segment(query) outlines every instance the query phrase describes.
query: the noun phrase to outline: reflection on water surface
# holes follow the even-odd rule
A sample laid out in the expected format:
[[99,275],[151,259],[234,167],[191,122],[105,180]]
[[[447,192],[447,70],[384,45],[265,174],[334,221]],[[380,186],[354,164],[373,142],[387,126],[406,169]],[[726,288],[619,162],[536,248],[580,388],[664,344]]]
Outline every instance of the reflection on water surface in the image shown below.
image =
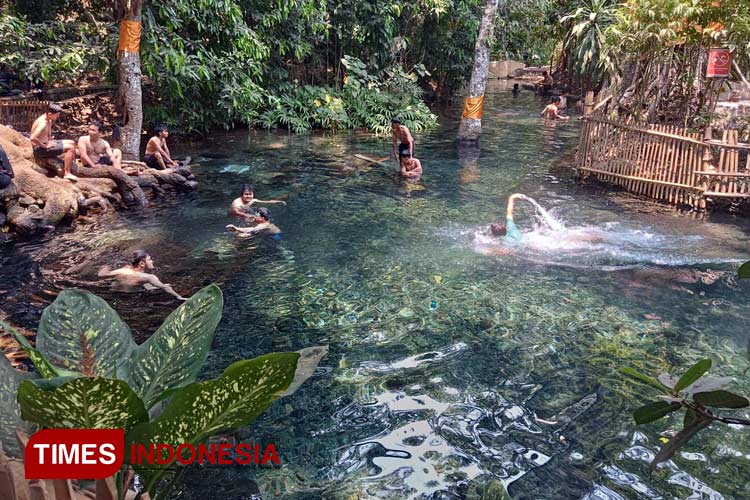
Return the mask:
[[[622,195],[603,193],[574,183],[567,168],[577,141],[578,124],[539,125],[540,103],[530,94],[515,99],[499,90],[488,98],[481,154],[454,146],[456,124],[446,119],[440,129],[417,135],[418,151],[426,170],[421,184],[406,184],[381,165],[360,166],[351,155],[386,156],[390,144],[364,134],[297,136],[259,132],[220,134],[205,143],[185,147],[198,161],[199,191],[158,202],[148,211],[99,219],[42,243],[17,244],[1,250],[4,302],[24,324],[33,324],[36,313],[19,306],[43,288],[83,286],[109,299],[142,340],[177,304],[165,295],[119,295],[94,282],[97,267],[121,265],[121,256],[139,247],[153,253],[159,275],[184,295],[212,281],[222,285],[227,304],[204,376],[216,375],[232,360],[327,343],[331,351],[316,375],[294,396],[280,402],[241,435],[257,443],[274,442],[284,465],[279,469],[192,470],[186,475],[181,497],[208,500],[250,497],[257,486],[264,498],[308,499],[391,498],[483,498],[493,479],[507,486],[513,499],[606,499],[639,498],[750,499],[750,440],[746,431],[726,426],[711,427],[672,461],[649,473],[647,462],[660,444],[661,432],[680,427],[679,418],[636,429],[628,414],[653,393],[622,378],[616,370],[627,365],[652,373],[708,356],[714,358],[717,374],[736,377],[735,389],[750,393],[743,352],[746,341],[747,285],[734,279],[738,259],[747,257],[746,222],[726,220],[724,225],[668,211],[643,211],[644,204],[618,205]],[[519,205],[516,221],[527,234],[520,252],[491,258],[475,251],[477,234],[503,215],[506,196],[518,191],[533,197],[565,227],[556,235],[536,226],[534,210]],[[285,198],[289,205],[268,207],[285,237],[279,242],[261,236],[241,240],[226,232],[226,208],[246,181],[254,182],[259,199]],[[575,233],[597,231],[605,238],[596,244],[575,242]]]

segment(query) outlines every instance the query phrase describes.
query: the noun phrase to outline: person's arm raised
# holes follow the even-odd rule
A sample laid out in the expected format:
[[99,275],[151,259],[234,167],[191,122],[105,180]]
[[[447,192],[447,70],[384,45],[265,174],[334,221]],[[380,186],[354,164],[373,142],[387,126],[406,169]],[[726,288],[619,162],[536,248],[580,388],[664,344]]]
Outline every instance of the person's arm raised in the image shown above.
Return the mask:
[[280,204],[287,205],[286,201],[273,199],[274,200],[266,200],[254,199],[254,203],[276,204]]

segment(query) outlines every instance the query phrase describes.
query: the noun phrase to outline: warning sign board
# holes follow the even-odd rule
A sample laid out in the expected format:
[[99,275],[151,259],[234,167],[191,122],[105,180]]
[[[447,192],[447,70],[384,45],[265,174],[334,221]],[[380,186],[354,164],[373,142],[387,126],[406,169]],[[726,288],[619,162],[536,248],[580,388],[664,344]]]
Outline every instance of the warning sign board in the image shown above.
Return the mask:
[[729,48],[711,48],[709,51],[708,66],[706,76],[710,78],[717,77],[724,78],[729,77],[731,68],[731,54]]

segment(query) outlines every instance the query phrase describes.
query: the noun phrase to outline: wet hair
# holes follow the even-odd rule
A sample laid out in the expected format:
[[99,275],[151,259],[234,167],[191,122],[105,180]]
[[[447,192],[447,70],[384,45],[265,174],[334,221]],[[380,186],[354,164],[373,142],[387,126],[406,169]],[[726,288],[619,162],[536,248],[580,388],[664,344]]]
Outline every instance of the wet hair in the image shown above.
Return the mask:
[[401,122],[400,118],[396,116],[391,119],[391,124],[401,124]]
[[492,235],[497,236],[505,236],[507,233],[507,229],[505,224],[501,223],[492,223],[490,226],[490,231]]
[[249,184],[245,183],[247,184],[242,184],[241,188],[240,195],[244,194],[245,192],[249,192],[253,194],[254,194],[254,186],[251,184]]
[[513,86],[513,89],[517,89],[519,88],[519,84],[517,83],[516,82]]
[[62,107],[60,104],[56,103],[50,103],[48,106],[47,112],[55,114],[56,113],[61,113],[62,111]]
[[96,127],[98,131],[100,131],[102,130],[104,126],[101,122],[97,121],[94,121],[90,123],[90,126],[94,126]]
[[136,267],[144,260],[149,257],[149,254],[144,250],[137,250],[132,253],[131,260],[131,266]]
[[560,96],[555,96],[552,98],[552,102],[556,104],[560,102],[561,100]]
[[406,152],[401,153],[401,159],[408,159],[412,158],[412,156],[408,151],[404,151]]
[[258,209],[258,214],[262,217],[267,221],[270,221],[270,212],[267,207],[262,207]]
[[155,135],[159,135],[160,133],[168,130],[168,128],[167,126],[163,124],[160,124],[154,127],[154,131]]
[[548,72],[547,71],[543,71],[543,76],[548,76]]

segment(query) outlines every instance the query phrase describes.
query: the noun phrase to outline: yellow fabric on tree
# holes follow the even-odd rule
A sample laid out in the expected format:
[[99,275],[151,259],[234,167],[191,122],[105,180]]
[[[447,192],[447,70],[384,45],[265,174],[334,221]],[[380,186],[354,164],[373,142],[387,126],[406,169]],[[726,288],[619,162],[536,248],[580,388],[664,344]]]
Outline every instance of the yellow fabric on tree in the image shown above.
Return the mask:
[[484,95],[480,96],[474,97],[469,97],[465,99],[464,103],[464,107],[462,115],[462,119],[476,119],[481,120],[483,112]]
[[137,53],[139,52],[139,48],[141,36],[141,22],[128,20],[123,20],[120,25],[120,31],[118,47],[118,52],[128,52]]

